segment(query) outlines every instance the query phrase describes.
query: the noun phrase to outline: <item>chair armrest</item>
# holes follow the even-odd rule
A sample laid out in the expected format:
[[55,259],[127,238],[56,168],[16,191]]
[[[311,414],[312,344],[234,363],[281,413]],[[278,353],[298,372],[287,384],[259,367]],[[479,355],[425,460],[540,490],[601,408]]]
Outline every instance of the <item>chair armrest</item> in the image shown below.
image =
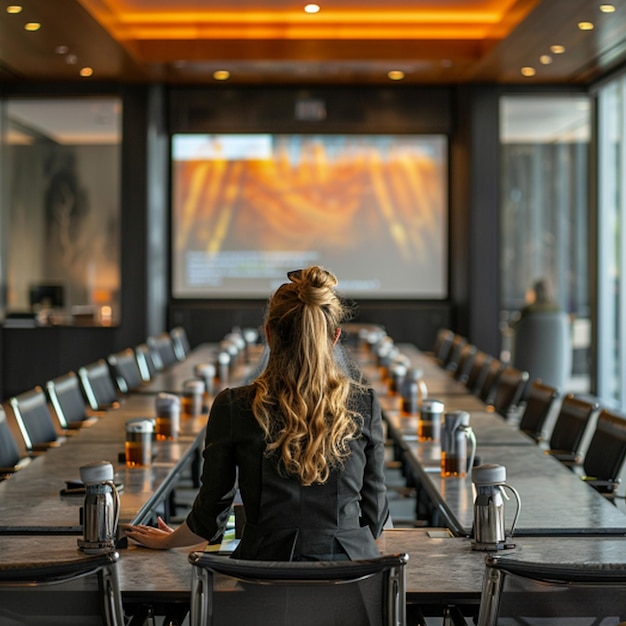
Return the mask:
[[554,457],[558,460],[567,465],[579,465],[582,459],[579,455],[570,451],[558,450],[545,450],[544,453]]
[[609,480],[600,480],[594,477],[582,476],[582,480],[596,489],[600,492],[607,495],[614,494],[619,486],[621,479]]

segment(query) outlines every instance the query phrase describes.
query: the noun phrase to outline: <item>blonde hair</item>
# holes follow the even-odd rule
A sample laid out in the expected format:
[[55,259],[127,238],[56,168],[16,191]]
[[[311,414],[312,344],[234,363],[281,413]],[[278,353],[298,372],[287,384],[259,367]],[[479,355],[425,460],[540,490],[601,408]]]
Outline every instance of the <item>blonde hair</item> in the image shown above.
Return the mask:
[[256,387],[252,410],[265,435],[267,456],[278,453],[283,470],[289,475],[298,477],[302,485],[327,482],[331,468],[341,465],[350,452],[349,443],[358,431],[357,415],[347,407],[351,383],[335,360],[334,347],[340,323],[348,317],[349,310],[339,298],[334,289],[337,283],[335,276],[318,266],[287,273],[291,282],[281,285],[270,299],[266,315],[266,323],[270,353],[266,370],[253,382]]

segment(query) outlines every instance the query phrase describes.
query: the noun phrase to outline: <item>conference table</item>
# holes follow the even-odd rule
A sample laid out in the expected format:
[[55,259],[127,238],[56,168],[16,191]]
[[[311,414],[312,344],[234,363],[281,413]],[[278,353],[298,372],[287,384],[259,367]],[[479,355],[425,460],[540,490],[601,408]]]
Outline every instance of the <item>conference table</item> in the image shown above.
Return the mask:
[[[83,497],[60,495],[66,481],[78,479],[80,465],[99,460],[109,460],[114,464],[116,481],[122,483],[120,523],[150,522],[175,485],[178,477],[202,444],[207,415],[181,420],[181,432],[177,440],[155,441],[156,454],[149,468],[127,468],[121,456],[124,446],[126,419],[155,416],[155,394],[161,391],[181,392],[183,382],[193,374],[193,366],[215,355],[214,347],[203,346],[166,374],[158,376],[151,390],[125,396],[117,409],[108,411],[90,426],[85,427],[59,447],[52,448],[0,485],[0,564],[85,557],[77,548],[77,535],[82,534],[78,516]],[[411,361],[422,369],[429,388],[443,402],[447,410],[467,410],[478,441],[477,452],[483,462],[505,464],[509,481],[521,493],[522,509],[512,549],[501,551],[527,561],[626,562],[626,515],[556,461],[546,455],[511,423],[491,412],[429,358],[410,347]],[[397,397],[389,394],[366,353],[361,355],[373,384],[377,386],[389,432],[400,442],[409,466],[442,515],[442,528],[385,529],[378,543],[382,553],[408,552],[410,558],[406,568],[407,603],[426,607],[426,613],[439,614],[448,603],[477,608],[480,600],[485,553],[472,548],[471,534],[473,495],[471,478],[441,478],[438,470],[440,453],[437,443],[416,441],[417,416],[402,415]],[[187,560],[189,548],[155,552],[129,542],[120,544],[119,574],[125,606],[154,605],[162,614],[177,606],[184,612],[189,603],[191,567]],[[252,366],[244,362],[233,376],[231,384],[246,378]],[[507,523],[514,510],[507,502]]]
[[[386,529],[378,541],[381,553],[406,553],[410,556],[405,569],[407,605],[418,605],[425,615],[441,615],[444,607],[451,605],[462,607],[465,615],[477,612],[481,596],[486,552],[474,550],[470,539],[454,537],[443,528]],[[153,607],[155,615],[173,613],[184,614],[189,605],[191,586],[191,566],[188,561],[189,552],[202,546],[161,551],[152,550],[131,544],[128,548],[119,550],[120,558],[118,565],[121,592],[125,608],[130,614],[146,605]],[[498,552],[510,558],[537,563],[568,563],[574,565],[608,565],[626,562],[626,539],[613,537],[522,537],[516,543],[515,548]],[[76,549],[76,538],[65,536],[37,536],[0,536],[0,564],[25,562],[32,563],[86,558],[84,554]]]
[[[503,465],[506,469],[507,481],[520,493],[521,509],[515,532],[515,536],[626,536],[626,515],[623,510],[584,482],[577,473],[570,470],[519,430],[515,419],[506,419],[493,411],[438,365],[432,356],[422,353],[413,346],[400,344],[400,351],[411,361],[411,366],[421,370],[430,395],[444,403],[445,411],[466,410],[470,416],[470,425],[476,437],[476,463]],[[378,391],[389,438],[393,442],[396,454],[416,488],[416,515],[424,517],[427,524],[447,526],[456,536],[467,537],[472,534],[475,490],[470,474],[464,477],[441,477],[441,448],[439,442],[417,440],[418,415],[403,414],[398,396],[389,393],[389,385],[384,380],[383,370],[375,364],[373,354],[362,350],[355,353],[355,359],[360,362],[367,379]],[[516,508],[512,499],[505,507],[507,528],[511,527]]]

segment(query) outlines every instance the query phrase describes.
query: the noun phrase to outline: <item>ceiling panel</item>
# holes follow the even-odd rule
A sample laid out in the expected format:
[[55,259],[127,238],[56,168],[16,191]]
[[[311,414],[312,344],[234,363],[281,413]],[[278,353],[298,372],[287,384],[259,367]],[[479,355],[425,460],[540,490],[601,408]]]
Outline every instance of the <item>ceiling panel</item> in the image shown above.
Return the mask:
[[[215,70],[228,70],[230,84],[389,84],[388,70],[402,70],[405,84],[448,84],[470,82],[587,84],[626,61],[626,0],[613,0],[614,13],[603,13],[597,0],[322,0],[320,13],[309,15],[303,11],[304,1],[281,0],[24,0],[19,14],[0,13],[0,81],[21,80],[79,80],[160,81],[175,83],[215,83]],[[41,29],[31,33],[23,29],[27,22],[41,22]],[[595,24],[592,31],[581,32],[577,23],[584,20]],[[566,52],[558,55],[549,52],[553,44],[563,45]],[[521,74],[522,67],[533,67],[536,75],[527,78]],[[94,73],[85,79],[80,77],[80,69],[91,67]],[[540,63],[540,56],[547,55],[550,62]]]

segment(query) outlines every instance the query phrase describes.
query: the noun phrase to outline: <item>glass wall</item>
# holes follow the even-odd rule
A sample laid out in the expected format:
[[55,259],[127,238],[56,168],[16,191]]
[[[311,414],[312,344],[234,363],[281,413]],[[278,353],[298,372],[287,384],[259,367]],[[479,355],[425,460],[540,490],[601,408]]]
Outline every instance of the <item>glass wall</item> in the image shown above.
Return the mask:
[[589,385],[590,320],[588,278],[588,176],[590,121],[590,102],[587,96],[564,96],[511,95],[502,98],[500,110],[501,170],[501,311],[504,349],[503,358],[515,360],[513,334],[521,310],[532,302],[535,296],[533,288],[539,281],[546,285],[551,296],[550,306],[568,313],[571,323],[572,377],[566,384],[579,390],[587,390]]
[[3,104],[2,181],[3,247],[5,251],[6,267],[3,272],[6,285],[4,308],[7,322],[50,324],[79,323],[111,324],[119,320],[120,258],[120,189],[121,101],[115,97],[7,99]]
[[626,347],[623,342],[626,335],[626,310],[624,298],[626,283],[626,252],[624,227],[624,219],[626,215],[626,189],[622,182],[626,174],[626,149],[624,121],[626,117],[626,78],[622,77],[607,84],[598,91],[598,250],[598,327],[597,331],[598,393],[605,401],[611,400],[619,407],[626,410]]

